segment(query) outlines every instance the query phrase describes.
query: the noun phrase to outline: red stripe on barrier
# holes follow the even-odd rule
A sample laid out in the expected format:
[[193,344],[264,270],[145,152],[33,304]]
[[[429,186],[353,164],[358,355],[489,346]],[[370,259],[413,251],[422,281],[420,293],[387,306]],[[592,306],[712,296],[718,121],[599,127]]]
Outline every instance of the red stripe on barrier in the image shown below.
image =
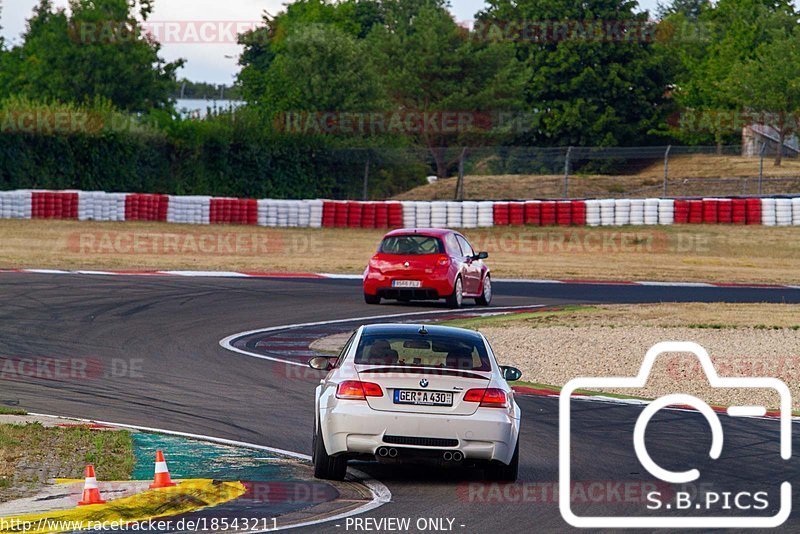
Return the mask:
[[323,200],[322,221],[322,227],[336,227],[336,203],[332,201]]
[[702,202],[702,222],[708,224],[716,224],[718,221],[718,208],[719,202],[715,199],[703,199]]
[[674,207],[674,224],[684,224],[689,222],[689,204],[687,200],[675,200]]
[[[377,211],[378,205],[381,203],[368,202],[362,203],[361,222],[361,228],[376,228]],[[385,219],[389,217],[384,211]]]
[[586,225],[586,206],[585,201],[579,200],[581,201],[572,201],[572,224],[575,225],[582,226]]
[[493,205],[494,226],[505,226],[509,224],[509,220],[510,215],[509,210],[509,202],[498,202]]
[[746,224],[746,199],[733,199],[731,202],[732,209],[731,218],[734,224]]
[[571,201],[560,201],[556,203],[556,221],[557,225],[562,226],[568,226],[572,224],[572,206]]
[[347,206],[348,204],[347,226],[351,228],[361,228],[361,223],[363,210],[363,206],[360,202],[354,201],[347,202]]
[[746,201],[746,225],[756,225],[761,224],[762,211],[761,204],[761,199],[757,198],[747,198]]
[[733,206],[732,205],[732,201],[729,199],[721,199],[718,201],[717,212],[717,222],[721,224],[730,224],[733,222],[732,213]]
[[556,201],[542,201],[540,206],[541,224],[543,226],[552,226],[556,224]]
[[[375,204],[376,209],[375,216],[375,223],[374,227],[379,228],[389,228],[389,204],[385,202],[379,202]],[[402,220],[401,223],[402,226]]]
[[541,223],[541,207],[539,202],[525,202],[525,224],[530,225],[539,226]]
[[403,205],[398,202],[387,202],[388,208],[388,226],[392,228],[399,228],[403,226]]
[[525,221],[525,204],[522,202],[511,202],[508,206],[508,221],[510,225],[519,226],[524,225]]
[[31,214],[32,218],[58,219],[78,219],[78,206],[79,202],[78,193],[70,192],[59,192],[41,191],[39,192],[32,192],[31,201]]
[[689,200],[688,203],[689,206],[688,221],[691,224],[697,224],[703,222],[703,200]]

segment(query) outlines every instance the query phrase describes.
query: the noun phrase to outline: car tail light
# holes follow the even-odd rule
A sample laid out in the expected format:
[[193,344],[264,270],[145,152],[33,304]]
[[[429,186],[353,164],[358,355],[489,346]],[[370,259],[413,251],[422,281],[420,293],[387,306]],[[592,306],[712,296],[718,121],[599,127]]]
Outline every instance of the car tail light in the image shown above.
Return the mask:
[[351,400],[364,400],[368,397],[383,397],[383,392],[380,386],[374,383],[349,380],[341,382],[337,389],[336,397],[340,399]]
[[449,256],[446,255],[442,255],[437,258],[437,265],[440,266],[447,266],[450,264],[450,260]]
[[481,407],[487,407],[506,408],[508,405],[508,399],[506,393],[502,389],[494,388],[489,388],[485,389],[471,389],[467,391],[464,397],[464,402],[479,402]]

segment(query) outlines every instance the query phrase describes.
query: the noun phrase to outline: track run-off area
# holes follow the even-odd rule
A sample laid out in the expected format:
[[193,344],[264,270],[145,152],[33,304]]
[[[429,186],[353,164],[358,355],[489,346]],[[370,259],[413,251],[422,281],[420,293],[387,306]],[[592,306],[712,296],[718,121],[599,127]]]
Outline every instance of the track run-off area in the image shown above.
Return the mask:
[[[313,425],[313,390],[319,378],[303,368],[308,339],[349,330],[365,322],[429,320],[487,310],[469,306],[457,313],[438,304],[366,306],[357,280],[75,275],[36,273],[0,273],[0,355],[6,359],[64,359],[91,364],[92,373],[77,376],[7,377],[0,381],[0,403],[18,405],[26,410],[173,431],[262,446],[303,455],[310,454]],[[560,515],[557,496],[559,412],[556,397],[517,396],[523,414],[520,450],[520,481],[508,487],[481,483],[480,471],[403,468],[362,463],[353,466],[389,489],[391,500],[356,516],[371,522],[360,524],[389,531],[389,519],[410,519],[410,531],[419,531],[418,518],[445,519],[454,532],[562,532],[570,529]],[[651,456],[676,469],[689,460],[728,492],[758,483],[777,488],[782,480],[800,481],[800,466],[795,458],[786,463],[779,456],[778,424],[771,420],[721,418],[725,432],[724,452],[718,461],[708,459],[710,437],[704,417],[692,412],[672,411],[659,414],[647,443]],[[625,515],[632,503],[614,498],[609,487],[642,488],[650,480],[634,454],[629,437],[641,406],[577,400],[572,411],[572,460],[575,480],[606,487],[604,499],[587,499],[575,509],[583,515]],[[672,286],[497,282],[492,310],[564,304],[682,302],[800,302],[800,288]],[[356,531],[341,520],[305,527],[310,533]],[[787,532],[800,530],[800,514],[794,513],[780,529]],[[800,497],[795,483],[793,501]]]

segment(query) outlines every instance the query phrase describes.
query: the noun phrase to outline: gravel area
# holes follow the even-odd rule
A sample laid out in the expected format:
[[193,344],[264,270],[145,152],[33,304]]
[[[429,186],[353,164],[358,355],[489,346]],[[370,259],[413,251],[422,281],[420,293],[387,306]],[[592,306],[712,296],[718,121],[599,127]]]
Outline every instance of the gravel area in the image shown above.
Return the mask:
[[[637,374],[646,351],[658,341],[695,341],[709,352],[720,376],[768,376],[782,379],[792,391],[794,408],[800,407],[800,332],[792,329],[734,328],[714,329],[644,326],[556,326],[534,327],[520,325],[479,327],[480,331],[486,335],[502,363],[520,368],[526,381],[559,386],[578,376],[632,376]],[[667,354],[658,357],[646,389],[635,390],[619,389],[612,392],[652,398],[676,392],[693,394],[711,403],[720,405],[757,404],[775,408],[779,405],[777,395],[767,390],[734,390],[710,388],[696,358],[690,354]]]

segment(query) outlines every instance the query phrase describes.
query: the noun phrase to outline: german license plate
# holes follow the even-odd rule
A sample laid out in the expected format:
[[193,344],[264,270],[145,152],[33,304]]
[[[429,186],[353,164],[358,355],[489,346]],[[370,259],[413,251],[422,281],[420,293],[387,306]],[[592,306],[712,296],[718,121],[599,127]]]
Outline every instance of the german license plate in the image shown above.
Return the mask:
[[453,406],[453,393],[448,392],[413,390],[398,390],[394,390],[394,404],[405,404],[431,406]]
[[393,280],[392,285],[396,288],[417,288],[421,287],[421,281],[415,280]]

